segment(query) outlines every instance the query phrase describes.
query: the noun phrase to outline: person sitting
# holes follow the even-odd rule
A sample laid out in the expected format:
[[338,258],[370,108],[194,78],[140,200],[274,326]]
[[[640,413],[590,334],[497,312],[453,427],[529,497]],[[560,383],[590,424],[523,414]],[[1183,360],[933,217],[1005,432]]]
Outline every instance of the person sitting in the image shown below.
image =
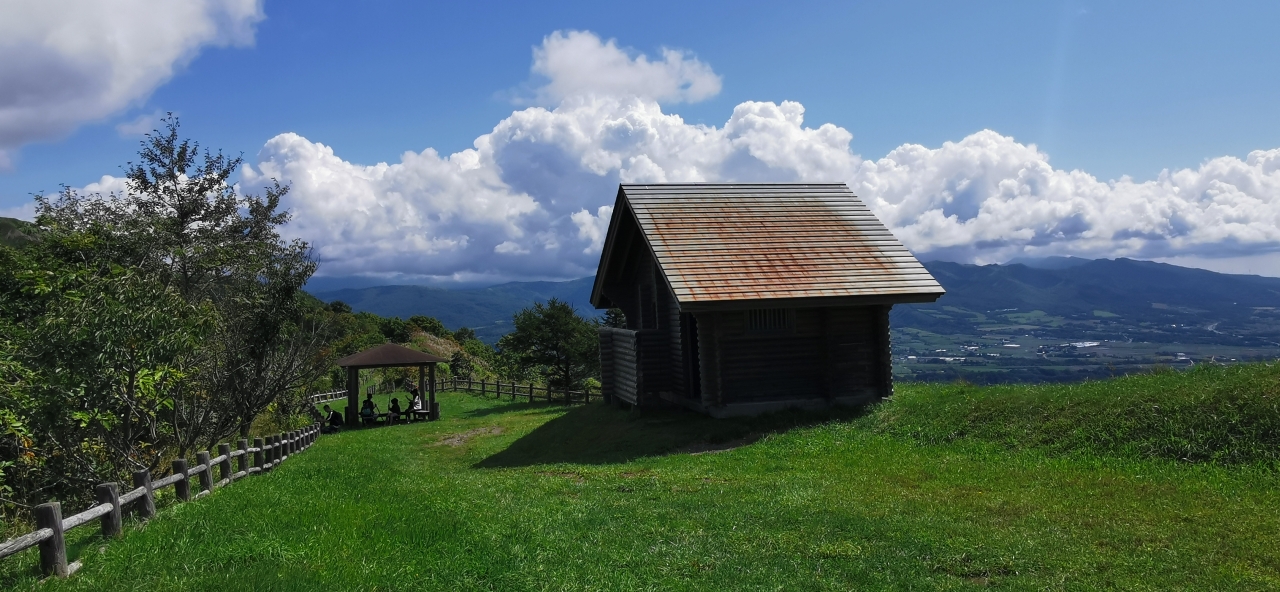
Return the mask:
[[424,403],[421,394],[415,389],[411,391],[412,399],[407,414],[417,418],[424,410]]
[[360,412],[362,420],[366,425],[371,425],[376,424],[379,410],[370,393],[366,395],[366,400],[364,401]]
[[409,395],[409,401],[406,409],[405,409],[403,413],[411,422],[415,417],[414,412],[421,409],[422,404],[420,396],[416,386],[414,383],[409,383],[408,386],[407,391]]
[[326,427],[322,427],[322,433],[331,434],[338,433],[340,429],[344,424],[344,420],[341,414],[331,408],[327,403],[323,408],[325,417],[328,424]]
[[398,398],[391,398],[388,411],[388,423],[393,424],[397,421],[402,413],[399,403]]

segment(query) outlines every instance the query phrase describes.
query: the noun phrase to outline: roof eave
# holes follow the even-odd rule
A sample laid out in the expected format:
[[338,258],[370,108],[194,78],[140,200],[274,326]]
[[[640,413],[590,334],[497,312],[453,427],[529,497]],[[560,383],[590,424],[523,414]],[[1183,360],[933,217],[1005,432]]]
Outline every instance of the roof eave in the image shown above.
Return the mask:
[[597,309],[609,308],[611,304],[604,296],[603,292],[604,282],[611,259],[612,252],[615,246],[617,229],[621,222],[625,196],[622,186],[620,185],[613,209],[609,226],[594,281],[591,295],[589,300],[593,307]]
[[831,296],[815,297],[719,300],[684,302],[679,302],[680,312],[704,312],[775,308],[817,308],[885,305],[934,302],[946,293],[940,289],[936,291],[895,294],[882,294],[855,296]]

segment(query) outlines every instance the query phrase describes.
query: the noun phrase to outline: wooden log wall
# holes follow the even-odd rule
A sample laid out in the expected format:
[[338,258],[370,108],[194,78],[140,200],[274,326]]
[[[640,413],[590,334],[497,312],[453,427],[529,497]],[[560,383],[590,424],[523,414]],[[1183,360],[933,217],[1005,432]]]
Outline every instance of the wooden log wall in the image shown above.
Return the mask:
[[[607,388],[611,398],[635,405],[640,403],[644,392],[647,376],[641,363],[643,356],[642,337],[641,332],[624,329],[603,327],[598,330],[601,346],[602,390]],[[608,368],[608,383],[605,387],[605,368]]]
[[819,398],[856,398],[869,400],[890,395],[892,391],[888,325],[888,306],[804,308],[793,310],[793,325],[786,330],[754,332],[748,328],[744,311],[697,313],[699,357],[703,404],[708,406]]
[[[198,478],[200,491],[194,498],[202,497],[245,477],[268,470],[293,454],[303,451],[316,442],[320,433],[320,424],[314,424],[305,428],[269,437],[255,439],[255,447],[249,448],[245,439],[239,439],[236,450],[231,450],[229,444],[219,444],[217,457],[211,457],[212,451],[197,452],[197,465],[190,467],[186,458],[173,461],[173,474],[155,481],[148,470],[133,472],[133,489],[122,494],[118,483],[104,483],[97,486],[94,493],[96,504],[77,514],[64,518],[60,502],[51,502],[39,505],[34,509],[36,529],[32,532],[0,543],[0,559],[38,546],[41,571],[46,576],[67,577],[79,568],[81,562],[67,563],[65,532],[98,521],[103,538],[108,539],[121,537],[123,513],[129,508],[137,518],[145,520],[155,516],[155,490],[172,486],[178,501],[190,501],[190,478]],[[212,481],[213,466],[219,466],[219,481]],[[238,459],[240,470],[231,473],[231,461]],[[246,466],[250,453],[254,458],[254,467]]]

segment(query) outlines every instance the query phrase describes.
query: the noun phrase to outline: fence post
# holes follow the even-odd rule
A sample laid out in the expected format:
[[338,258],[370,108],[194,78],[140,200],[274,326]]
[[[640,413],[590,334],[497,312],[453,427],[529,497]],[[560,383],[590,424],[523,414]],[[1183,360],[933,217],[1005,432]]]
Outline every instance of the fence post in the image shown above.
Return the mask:
[[108,539],[117,537],[121,534],[122,517],[118,483],[110,482],[97,485],[95,489],[95,500],[101,504],[112,504],[112,510],[100,518],[102,536]]
[[54,575],[58,577],[67,577],[69,573],[67,563],[61,511],[59,502],[51,502],[36,506],[35,511],[36,525],[38,529],[47,528],[53,531],[52,535],[47,539],[39,543],[39,550],[41,569],[45,575]]
[[248,442],[246,438],[242,438],[237,440],[237,449],[244,452],[237,458],[237,472],[243,472],[247,477],[247,472],[249,460],[248,447]]
[[220,443],[218,446],[218,454],[224,458],[219,465],[219,479],[229,484],[231,480],[232,469],[230,453],[231,449],[229,443]]
[[198,475],[201,492],[211,492],[212,488],[212,472],[210,466],[210,455],[208,451],[199,451],[197,454],[197,463],[204,467]]
[[552,402],[552,390],[549,384],[545,387],[546,391],[546,394],[547,402],[550,403]]
[[254,438],[254,447],[257,449],[254,453],[254,466],[260,470],[262,470],[264,462],[264,454],[263,452],[264,442],[263,438]]
[[487,379],[482,378],[481,383],[481,389],[480,393],[483,399],[486,395],[487,385]]
[[454,375],[451,377],[452,385],[452,390],[456,391],[457,389],[457,377],[458,376]]
[[188,465],[187,460],[179,458],[172,461],[172,465],[173,473],[182,476],[179,480],[174,483],[174,489],[176,497],[181,501],[185,502],[190,500],[189,475],[187,472]]
[[140,518],[144,519],[148,519],[154,516],[156,512],[151,476],[149,470],[133,471],[133,483],[135,487],[141,487],[144,491],[136,506],[135,511]]

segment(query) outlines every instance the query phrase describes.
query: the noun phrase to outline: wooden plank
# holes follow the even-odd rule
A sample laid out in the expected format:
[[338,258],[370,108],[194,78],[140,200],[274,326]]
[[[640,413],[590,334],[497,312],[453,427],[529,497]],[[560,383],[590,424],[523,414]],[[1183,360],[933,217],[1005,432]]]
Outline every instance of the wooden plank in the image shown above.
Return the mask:
[[25,535],[10,539],[0,544],[0,558],[4,558],[35,546],[51,537],[53,533],[52,529],[46,528],[41,528]]

